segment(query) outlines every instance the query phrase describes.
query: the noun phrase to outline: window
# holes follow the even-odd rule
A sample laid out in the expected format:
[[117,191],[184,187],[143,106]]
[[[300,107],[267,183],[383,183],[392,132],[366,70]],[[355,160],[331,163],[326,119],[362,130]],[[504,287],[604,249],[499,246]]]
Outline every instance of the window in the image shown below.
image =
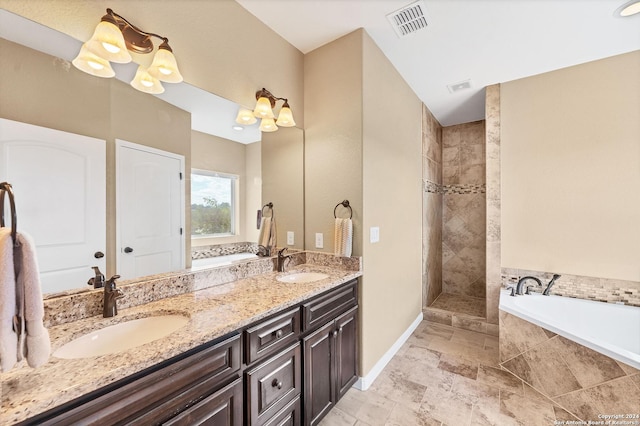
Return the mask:
[[191,237],[212,236],[221,236],[234,235],[236,231],[235,222],[237,176],[219,173],[193,169],[191,175]]

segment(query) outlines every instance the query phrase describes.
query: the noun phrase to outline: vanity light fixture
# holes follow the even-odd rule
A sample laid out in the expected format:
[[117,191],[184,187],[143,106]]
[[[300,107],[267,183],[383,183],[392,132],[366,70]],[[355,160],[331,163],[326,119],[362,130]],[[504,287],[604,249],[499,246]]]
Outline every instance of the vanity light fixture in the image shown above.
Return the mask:
[[122,63],[132,62],[132,58],[128,50],[141,54],[146,54],[154,51],[154,46],[150,37],[155,37],[162,40],[149,67],[140,65],[131,84],[136,89],[147,93],[156,94],[164,92],[161,82],[177,83],[182,82],[183,78],[179,71],[175,57],[166,37],[141,30],[119,15],[108,8],[102,18],[90,40],[84,43],[78,55],[72,62],[75,67],[87,73],[100,77],[108,78],[116,76],[109,62]]
[[[263,88],[256,92],[256,104],[254,110],[240,109],[236,118],[237,124],[251,124],[255,123],[257,118],[261,118],[260,130],[264,132],[272,132],[277,130],[278,126],[285,127],[294,127],[295,123],[292,112],[288,103],[288,99],[274,96],[271,92]],[[284,101],[276,121],[273,110],[278,100]]]
[[635,14],[640,13],[640,0],[633,0],[626,3],[619,8],[618,8],[616,12],[622,17],[626,17],[631,16]]

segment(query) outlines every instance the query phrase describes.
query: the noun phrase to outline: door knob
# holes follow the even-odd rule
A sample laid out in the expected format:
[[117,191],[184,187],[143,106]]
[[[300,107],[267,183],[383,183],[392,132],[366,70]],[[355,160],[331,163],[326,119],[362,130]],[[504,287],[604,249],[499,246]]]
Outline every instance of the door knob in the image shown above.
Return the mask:
[[133,252],[133,249],[130,247],[125,247],[124,251],[125,253],[129,253]]
[[104,257],[104,253],[100,251],[98,251],[94,253],[94,257],[97,259],[103,258]]

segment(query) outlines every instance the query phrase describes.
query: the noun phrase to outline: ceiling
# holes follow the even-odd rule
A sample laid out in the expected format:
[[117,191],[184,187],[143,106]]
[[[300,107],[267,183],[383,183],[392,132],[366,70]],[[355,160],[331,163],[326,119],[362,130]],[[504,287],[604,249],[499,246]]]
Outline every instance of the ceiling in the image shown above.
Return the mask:
[[[386,16],[416,0],[236,0],[239,4],[302,52],[306,53],[359,28],[364,28],[417,95],[444,126],[484,119],[484,87],[640,49],[640,14],[625,18],[617,17],[614,12],[628,0],[421,0],[428,24],[426,28],[402,38],[397,37]],[[55,30],[0,9],[0,36],[10,39],[21,28],[28,26],[30,30],[20,32],[20,42],[39,50],[70,60],[77,54],[82,40],[87,40],[105,7],[119,8],[126,3],[129,12],[144,24],[150,20],[157,27],[190,28],[189,36],[197,38],[206,35],[207,25],[200,25],[210,17],[212,0],[192,0],[190,7],[181,7],[179,14],[168,6],[177,4],[179,0],[164,0],[166,8],[150,8],[149,4],[159,0],[106,0],[53,2],[49,0],[21,1],[21,8],[27,9],[35,20],[49,23]],[[240,135],[230,130],[229,122],[235,117],[238,105],[183,82],[178,85],[165,85],[166,92],[161,97],[192,113],[193,129],[246,143],[261,139],[257,125]],[[118,78],[128,82],[135,71],[135,64],[115,65]],[[470,88],[453,93],[446,86],[470,80]],[[63,15],[65,19],[52,19],[52,9]],[[179,46],[181,33],[171,36]],[[218,113],[226,102],[228,113]],[[12,4],[13,0],[0,0],[0,4]],[[36,34],[35,40],[22,39]]]
[[[484,119],[484,87],[640,49],[640,14],[625,18],[615,15],[616,10],[629,0],[422,0],[428,24],[426,28],[399,39],[385,15],[412,3],[412,0],[235,0],[242,6],[302,52],[306,53],[359,28],[364,28],[417,95],[444,126]],[[451,93],[446,86],[469,80],[471,88]]]

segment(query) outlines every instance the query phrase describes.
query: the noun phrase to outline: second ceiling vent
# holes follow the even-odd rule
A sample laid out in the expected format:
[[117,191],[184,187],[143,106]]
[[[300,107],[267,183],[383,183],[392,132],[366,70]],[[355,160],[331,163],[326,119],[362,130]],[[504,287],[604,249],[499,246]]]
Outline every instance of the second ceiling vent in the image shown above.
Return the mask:
[[403,37],[422,29],[426,28],[428,24],[425,15],[425,6],[423,0],[418,0],[386,16],[394,29],[398,37]]

